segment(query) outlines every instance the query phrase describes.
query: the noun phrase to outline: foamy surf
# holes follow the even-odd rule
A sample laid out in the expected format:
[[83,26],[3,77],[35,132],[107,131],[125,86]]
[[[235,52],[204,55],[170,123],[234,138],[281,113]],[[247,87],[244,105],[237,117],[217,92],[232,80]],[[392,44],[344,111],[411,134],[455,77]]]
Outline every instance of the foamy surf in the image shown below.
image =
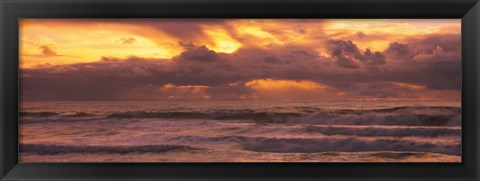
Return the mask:
[[50,155],[40,155],[28,153],[21,153],[20,158],[20,162],[32,162],[33,159],[36,162],[461,162],[461,157],[443,154],[428,153],[420,152],[332,152],[310,153],[275,153],[253,152],[237,150],[233,150],[228,152],[197,150],[193,151],[181,150],[182,151],[155,153],[131,153],[127,154],[109,153],[70,153]]
[[[199,104],[155,102],[151,103],[135,102],[77,102],[60,103],[68,106],[53,106],[54,103],[37,103],[23,104],[20,116],[20,161],[25,162],[185,162],[235,162],[239,161],[252,162],[323,162],[459,162],[461,158],[461,109],[454,103],[434,102],[428,105],[423,105],[405,106],[398,102],[392,103],[379,103],[369,107],[362,107],[362,103],[351,102],[334,104],[308,103],[266,103],[260,104],[240,102],[220,102]],[[407,101],[404,105],[413,105]]]

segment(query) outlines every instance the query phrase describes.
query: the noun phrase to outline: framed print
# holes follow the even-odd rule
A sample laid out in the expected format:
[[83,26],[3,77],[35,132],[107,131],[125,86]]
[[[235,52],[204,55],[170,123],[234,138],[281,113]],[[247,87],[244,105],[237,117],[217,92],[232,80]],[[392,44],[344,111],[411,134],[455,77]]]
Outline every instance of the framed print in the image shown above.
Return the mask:
[[353,19],[93,19],[20,19],[20,73],[19,162],[312,162],[461,162],[461,19]]
[[478,119],[479,3],[473,0],[455,1],[299,1],[175,1],[18,1],[2,0],[1,95],[1,178],[5,180],[97,179],[101,180],[226,179],[250,180],[254,179],[381,180],[478,180]]

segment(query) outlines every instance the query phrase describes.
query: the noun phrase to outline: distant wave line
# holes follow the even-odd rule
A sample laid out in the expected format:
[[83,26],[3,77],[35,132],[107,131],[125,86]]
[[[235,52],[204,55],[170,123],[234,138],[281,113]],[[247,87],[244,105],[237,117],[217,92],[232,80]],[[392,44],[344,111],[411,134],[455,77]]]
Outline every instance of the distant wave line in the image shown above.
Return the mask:
[[292,124],[303,123],[323,125],[422,125],[426,126],[461,125],[461,108],[455,107],[443,107],[439,106],[429,107],[420,107],[400,107],[384,109],[364,110],[349,110],[345,109],[339,110],[318,110],[314,112],[303,111],[293,112],[255,111],[250,109],[236,110],[210,110],[202,112],[196,111],[187,112],[177,111],[168,111],[162,112],[146,111],[130,112],[110,113],[102,115],[97,115],[81,112],[70,114],[51,112],[20,112],[21,120],[26,123],[46,121],[64,120],[79,121],[89,121],[89,119],[149,119],[153,118],[170,119],[190,119],[213,120],[241,120],[254,121],[258,123],[290,123]]

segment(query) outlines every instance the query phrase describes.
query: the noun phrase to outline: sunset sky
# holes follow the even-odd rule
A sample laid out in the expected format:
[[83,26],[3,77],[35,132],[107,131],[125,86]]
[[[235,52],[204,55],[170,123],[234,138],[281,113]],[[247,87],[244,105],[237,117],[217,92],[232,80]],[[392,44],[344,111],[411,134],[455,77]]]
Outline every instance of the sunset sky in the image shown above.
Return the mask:
[[27,101],[124,100],[163,100],[186,101],[213,100],[270,100],[274,101],[351,100],[460,100],[461,78],[461,40],[460,19],[436,20],[371,20],[271,19],[74,19],[22,19],[20,23],[20,39],[21,99]]

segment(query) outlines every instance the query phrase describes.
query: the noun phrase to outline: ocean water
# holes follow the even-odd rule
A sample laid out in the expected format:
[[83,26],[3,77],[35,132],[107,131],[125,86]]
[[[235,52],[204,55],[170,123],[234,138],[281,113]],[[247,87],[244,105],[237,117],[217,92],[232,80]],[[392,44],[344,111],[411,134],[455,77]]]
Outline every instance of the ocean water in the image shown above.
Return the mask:
[[461,113],[460,102],[428,101],[356,101],[334,102],[264,102],[244,101],[170,102],[127,102],[121,101],[99,102],[22,102],[19,115],[20,162],[461,162]]

